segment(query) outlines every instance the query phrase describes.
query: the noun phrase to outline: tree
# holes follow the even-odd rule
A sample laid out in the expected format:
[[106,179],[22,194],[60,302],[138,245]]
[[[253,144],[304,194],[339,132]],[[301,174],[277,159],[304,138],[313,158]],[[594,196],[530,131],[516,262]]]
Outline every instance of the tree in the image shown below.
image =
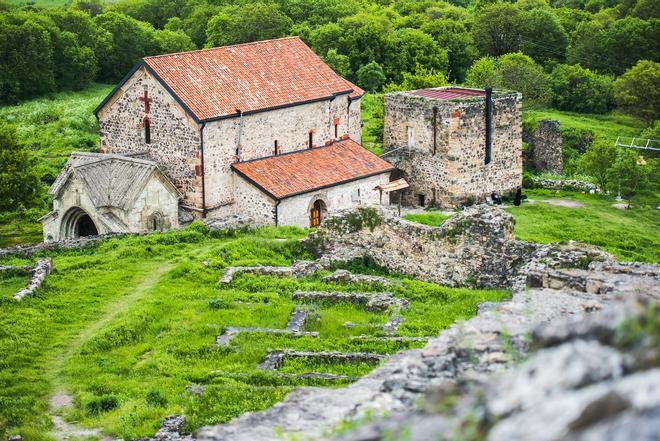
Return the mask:
[[608,171],[612,166],[616,160],[617,156],[617,149],[612,142],[596,138],[588,148],[584,155],[580,159],[580,168],[588,175],[596,179],[601,190],[604,191],[608,189]]
[[388,77],[393,81],[398,81],[402,76],[404,72],[415,72],[418,66],[423,66],[428,69],[435,70],[445,73],[448,69],[449,65],[449,61],[447,52],[439,46],[431,36],[418,29],[404,28],[395,32],[395,42],[397,54],[396,59],[398,60],[392,65],[397,67],[396,74],[392,68]]
[[649,124],[660,117],[660,63],[650,61],[642,60],[615,81],[614,86],[614,93],[617,104],[628,112],[641,118]]
[[538,65],[528,56],[519,52],[504,55],[499,58],[497,64],[498,77],[501,82],[498,86],[503,88],[520,92],[527,103],[533,102],[537,104],[544,104],[548,102],[550,94],[546,76],[542,68]]
[[325,57],[323,57],[325,62],[337,73],[341,76],[345,78],[352,77],[352,74],[349,57],[345,55],[339,54],[336,49],[330,49],[327,53]]
[[497,68],[497,60],[493,57],[483,57],[476,61],[467,71],[465,84],[469,86],[482,88],[501,84],[501,80]]
[[465,23],[451,19],[446,19],[442,18],[431,21],[423,25],[420,29],[433,37],[441,48],[447,49],[449,60],[449,77],[453,80],[460,82],[465,80],[467,70],[477,56],[477,52],[474,46],[472,36],[466,27]]
[[504,54],[521,50],[522,44],[522,38],[524,31],[524,18],[518,7],[509,3],[501,3],[497,2],[486,6],[477,12],[474,19],[473,36],[475,44],[481,54],[484,55],[499,56]]
[[561,62],[565,60],[568,37],[558,18],[551,10],[545,9],[534,9],[523,14],[525,24],[522,35],[522,52],[529,56],[539,63],[545,63],[550,60],[551,61]]
[[204,47],[206,40],[206,32],[210,19],[218,13],[220,8],[214,5],[202,4],[199,6],[195,7],[189,15],[183,19],[183,30],[192,40],[198,48]]
[[73,0],[69,7],[73,10],[77,10],[82,11],[86,13],[91,17],[98,15],[103,12],[103,2],[100,0]]
[[0,123],[0,212],[15,211],[21,208],[29,208],[37,205],[40,201],[40,183],[35,168],[34,162],[29,156],[29,151],[19,144],[14,126]]
[[18,25],[7,23],[0,16],[0,71],[0,102],[12,102],[50,92],[55,91],[55,80],[53,70],[53,51],[49,32],[42,26],[31,20],[26,21]]
[[222,9],[219,13],[209,20],[206,32],[207,38],[206,47],[213,47],[283,37],[288,33],[293,24],[292,20],[282,12],[276,4],[257,3],[248,3],[242,6],[229,6]]
[[610,71],[618,75],[621,74],[641,60],[660,61],[660,20],[645,21],[634,17],[626,17],[613,23],[607,30],[603,41],[604,51],[610,64]]
[[111,82],[116,82],[120,79],[144,56],[155,52],[154,29],[149,25],[117,12],[106,12],[97,16],[93,19],[96,25],[110,34],[112,43],[110,52],[99,60],[100,70],[99,79]]
[[626,149],[618,152],[617,159],[609,170],[607,176],[610,190],[615,193],[620,193],[624,198],[628,200],[628,209],[630,206],[630,202],[638,192],[646,186],[648,182],[648,174],[646,168],[641,162],[637,152]]
[[358,85],[373,93],[373,92],[381,87],[385,82],[386,78],[382,68],[377,62],[373,61],[359,68],[356,74],[358,83]]
[[605,113],[613,107],[612,85],[612,78],[592,72],[588,69],[584,69],[578,65],[571,66],[562,64],[555,67],[549,77],[549,81],[552,92],[552,104],[556,109],[587,113]]
[[448,84],[447,76],[442,72],[435,70],[426,68],[422,66],[418,65],[414,73],[405,72],[403,75],[403,81],[400,86],[400,90],[414,90],[427,88],[444,86]]
[[158,53],[170,53],[190,51],[196,49],[196,48],[189,36],[182,31],[160,30],[155,32],[154,36],[154,40]]

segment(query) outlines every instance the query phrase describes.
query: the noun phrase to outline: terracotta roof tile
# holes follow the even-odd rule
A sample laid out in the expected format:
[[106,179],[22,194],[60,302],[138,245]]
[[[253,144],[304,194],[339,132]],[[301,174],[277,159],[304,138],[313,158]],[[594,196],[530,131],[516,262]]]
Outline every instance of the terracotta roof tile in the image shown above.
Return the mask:
[[297,36],[174,54],[145,57],[144,61],[168,86],[199,120],[208,120],[238,113],[237,109],[248,112],[326,98],[336,94],[349,93],[354,97],[364,94],[363,90],[338,75]]
[[240,175],[276,199],[280,199],[353,180],[391,171],[395,168],[351,139],[336,142],[329,146],[315,148],[249,161],[232,164],[232,168]]

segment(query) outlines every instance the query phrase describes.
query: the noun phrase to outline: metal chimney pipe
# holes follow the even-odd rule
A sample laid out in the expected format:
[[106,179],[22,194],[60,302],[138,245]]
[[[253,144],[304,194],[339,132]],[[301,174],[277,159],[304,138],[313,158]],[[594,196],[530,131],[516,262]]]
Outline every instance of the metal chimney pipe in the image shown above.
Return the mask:
[[485,164],[489,164],[492,159],[492,115],[493,111],[492,92],[492,87],[486,87],[485,90],[486,95],[485,102],[485,121],[486,125],[485,144]]

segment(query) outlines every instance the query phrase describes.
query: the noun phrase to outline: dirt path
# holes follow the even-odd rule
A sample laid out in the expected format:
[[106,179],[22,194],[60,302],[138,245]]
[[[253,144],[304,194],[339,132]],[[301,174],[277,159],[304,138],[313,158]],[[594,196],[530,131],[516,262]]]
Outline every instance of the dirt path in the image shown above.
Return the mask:
[[[146,295],[175,264],[172,262],[161,262],[150,270],[138,284],[124,295],[113,301],[109,302],[99,314],[97,319],[81,329],[67,345],[65,349],[57,352],[52,360],[48,369],[51,375],[54,391],[50,401],[51,414],[60,413],[73,406],[73,398],[65,390],[62,371],[67,360],[78,352],[83,344],[131,308],[134,303]],[[57,440],[64,440],[81,437],[100,436],[101,429],[82,429],[68,423],[59,415],[53,415],[54,430],[52,434]]]

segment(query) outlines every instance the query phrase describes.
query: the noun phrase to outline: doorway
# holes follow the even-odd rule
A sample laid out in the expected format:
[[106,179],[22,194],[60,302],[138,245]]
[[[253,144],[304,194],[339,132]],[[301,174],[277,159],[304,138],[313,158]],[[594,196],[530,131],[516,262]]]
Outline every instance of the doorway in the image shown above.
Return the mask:
[[318,227],[321,223],[325,215],[326,208],[325,204],[322,200],[318,199],[312,205],[310,209],[310,227],[314,228]]

